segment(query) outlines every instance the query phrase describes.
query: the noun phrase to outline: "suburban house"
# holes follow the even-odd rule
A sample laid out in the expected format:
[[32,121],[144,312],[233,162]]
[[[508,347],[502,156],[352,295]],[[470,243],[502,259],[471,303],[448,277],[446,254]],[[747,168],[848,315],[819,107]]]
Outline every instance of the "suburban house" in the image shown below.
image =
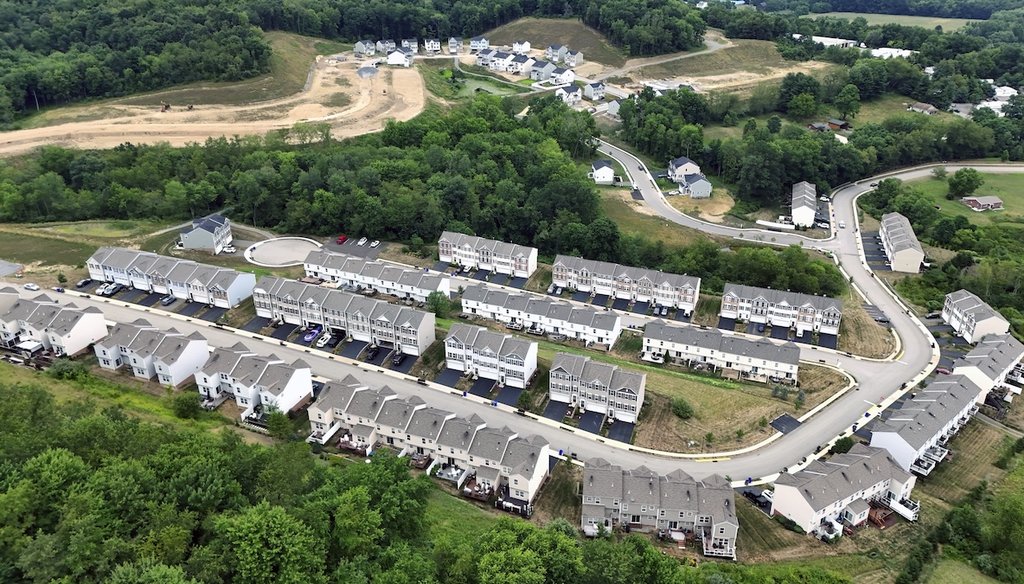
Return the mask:
[[987,335],[1006,335],[1009,331],[1009,323],[1002,315],[978,297],[964,288],[946,295],[941,315],[943,322],[952,326],[956,335],[962,337],[970,343],[974,343]]
[[614,312],[574,306],[570,303],[489,288],[483,285],[470,285],[464,291],[462,297],[462,309],[464,313],[481,316],[507,324],[513,327],[522,327],[529,334],[549,334],[562,335],[567,338],[583,341],[588,345],[596,345],[611,348],[621,332],[621,318]]
[[506,66],[508,72],[516,74],[527,74],[535,61],[533,58],[526,55],[516,55],[511,59],[509,60]]
[[[490,70],[504,72],[508,70],[511,61],[514,57],[514,55],[510,53],[501,51],[496,51],[491,55],[487,66]],[[478,60],[480,60],[480,56],[478,53]]]
[[132,323],[118,323],[107,337],[96,342],[93,347],[100,367],[115,370],[127,364],[135,377],[148,380],[156,379],[161,385],[177,387],[191,379],[208,360],[210,352],[206,339],[197,333],[184,335],[172,328],[165,332],[157,329],[143,319],[138,319]]
[[215,254],[219,253],[233,241],[230,220],[218,213],[204,218],[193,220],[191,226],[183,228],[180,232],[180,247],[184,249],[196,249],[209,251]]
[[441,474],[458,485],[464,483],[470,472],[469,466],[469,450],[476,432],[484,428],[487,424],[478,416],[474,414],[467,418],[456,417],[447,421],[437,439],[432,457],[442,468]]
[[232,308],[251,296],[255,283],[255,276],[251,273],[178,259],[130,249],[104,247],[97,250],[86,262],[91,279],[101,282],[116,282],[132,288],[144,290],[152,293],[169,294],[190,302],[198,302],[224,308]]
[[254,291],[254,304],[258,316],[280,320],[286,323],[303,326],[319,325],[341,337],[367,342],[410,355],[419,355],[435,341],[435,318],[434,314],[339,290],[335,290],[287,279],[268,276],[261,279]]
[[928,115],[934,115],[940,112],[935,106],[926,103],[920,102],[916,102],[909,105],[907,110]]
[[7,288],[0,290],[5,298],[1,306],[6,309],[0,317],[0,346],[31,356],[41,351],[51,351],[58,356],[74,356],[84,351],[93,343],[107,336],[106,321],[101,311],[93,307],[79,308],[74,304],[61,305],[44,295],[31,299],[20,299],[17,290]]
[[808,534],[814,532],[827,539],[841,535],[844,526],[856,527],[867,522],[871,503],[879,504],[889,508],[912,522],[918,518],[920,503],[909,498],[917,478],[903,469],[893,460],[885,449],[856,444],[847,453],[835,455],[828,459],[815,460],[798,472],[781,474],[775,483],[771,514],[784,516],[795,523]]
[[482,36],[473,36],[470,41],[470,52],[484,50],[490,48],[489,41],[486,37]]
[[620,110],[621,104],[621,100],[614,100],[607,103],[606,113],[611,116],[618,116]]
[[700,541],[703,555],[736,559],[736,541],[739,525],[736,517],[734,495],[728,480],[718,475],[713,475],[697,480],[678,469],[662,477],[643,466],[630,470],[624,470],[601,459],[586,460],[583,471],[581,526],[585,534],[595,537],[602,528],[608,532],[620,527],[643,532],[660,530],[676,541]]
[[537,249],[535,248],[452,232],[444,231],[438,241],[440,261],[474,269],[481,269],[514,277],[529,278],[537,268]]
[[612,161],[604,159],[600,159],[592,163],[592,168],[590,176],[594,180],[596,184],[608,185],[613,184],[615,175]]
[[393,39],[384,39],[376,42],[376,53],[387,54],[395,50],[398,46]]
[[674,182],[681,184],[685,182],[686,175],[701,174],[701,168],[693,161],[685,156],[681,156],[670,161],[668,165],[668,178]]
[[538,346],[537,342],[518,338],[511,335],[490,331],[485,328],[456,323],[451,326],[445,341],[446,366],[472,376],[495,380],[501,385],[525,389],[536,371]]
[[[980,387],[993,389],[1004,385],[1009,391],[1017,395],[1021,394],[1021,377],[1024,372],[1021,367],[1021,361],[1024,356],[1024,346],[1010,334],[984,336],[971,351],[956,361],[952,373],[956,375],[964,375]],[[1014,383],[1006,383],[1011,379]]]
[[635,423],[643,404],[645,391],[646,374],[622,369],[617,366],[593,361],[587,357],[566,353],[557,353],[552,362],[549,375],[549,398],[553,401],[579,406],[580,410],[598,412],[613,420],[630,423]]
[[463,489],[465,495],[475,498],[489,498],[500,487],[501,463],[511,441],[518,437],[517,433],[507,427],[497,428],[489,428],[485,427],[477,431],[469,450],[469,466],[475,469]]
[[545,58],[550,61],[562,61],[568,51],[567,47],[558,44],[554,44],[548,46],[545,50]]
[[504,480],[498,491],[497,506],[507,511],[527,516],[532,515],[532,504],[548,473],[550,454],[549,442],[539,435],[518,436],[511,440],[501,461],[501,475]]
[[412,416],[406,430],[407,454],[432,457],[436,449],[436,442],[445,424],[454,418],[456,414],[428,406],[416,411]]
[[400,48],[407,49],[414,54],[418,54],[419,50],[419,44],[418,39],[414,38],[407,39],[402,39]]
[[649,302],[683,311],[687,315],[692,314],[699,299],[700,278],[591,260],[573,256],[557,255],[552,266],[552,280],[555,285],[575,290],[607,295],[636,302]]
[[834,298],[727,283],[724,287],[720,316],[726,318],[781,327],[795,329],[797,336],[804,336],[804,332],[817,332],[821,334],[838,335],[842,313],[842,301]]
[[793,224],[799,227],[810,227],[814,226],[817,209],[817,202],[816,189],[815,185],[806,181],[803,181],[792,185],[792,203],[791,212]]
[[598,82],[586,84],[583,88],[584,97],[590,101],[599,101],[604,99],[606,87],[602,82]]
[[553,73],[559,67],[548,61],[538,60],[532,65],[530,72],[530,78],[537,81],[544,81],[550,79]]
[[684,176],[684,182],[680,183],[680,192],[694,199],[703,199],[710,198],[713,190],[713,184],[702,174],[690,174]]
[[[552,70],[549,78],[553,84],[564,85],[574,84],[575,78],[575,73],[570,69],[556,67]],[[573,88],[578,91],[578,87]]]
[[413,415],[418,411],[426,407],[426,402],[417,396],[412,396],[406,399],[392,399],[385,401],[376,418],[374,424],[376,432],[377,441],[399,452],[405,451],[407,443],[407,429]]
[[581,102],[582,98],[582,90],[577,86],[569,86],[567,87],[561,87],[555,90],[555,96],[561,99],[567,105],[572,106]]
[[287,413],[304,404],[312,395],[312,377],[310,367],[301,360],[288,364],[274,355],[266,357],[256,355],[239,342],[231,348],[216,348],[195,376],[200,395],[207,403],[220,403],[227,395],[233,395],[239,408],[243,410],[241,419],[258,422],[273,409]]
[[448,50],[450,54],[457,54],[462,52],[464,47],[463,40],[461,37],[450,37],[448,44]]
[[882,216],[879,232],[883,249],[891,265],[892,272],[918,273],[925,256],[923,249],[917,238],[909,221],[906,217],[898,213],[889,213]]
[[429,39],[424,39],[424,48],[425,52],[430,53],[440,53],[441,49],[441,44],[440,40],[435,38]]
[[491,49],[484,49],[477,52],[475,56],[475,64],[484,67],[490,67],[492,61],[498,53],[498,51]]
[[519,40],[513,42],[512,47],[512,52],[519,54],[523,54],[528,53],[531,49],[531,43],[528,41]]
[[583,55],[581,51],[575,51],[567,50],[563,59],[563,63],[568,67],[576,67],[583,64]]
[[342,381],[328,381],[321,390],[313,403],[308,406],[307,413],[311,428],[311,434],[306,441],[326,444],[341,428],[345,412],[356,393],[370,389],[351,375],[347,375]]
[[369,260],[345,254],[320,249],[309,252],[303,264],[306,276],[349,287],[361,292],[371,290],[405,299],[411,299],[422,302],[432,293],[439,292],[447,298],[450,294],[450,280],[447,276],[416,269],[409,269],[383,262]]
[[693,368],[716,370],[734,373],[736,377],[752,381],[796,384],[798,380],[800,351],[796,344],[789,342],[777,344],[767,339],[750,340],[745,338],[723,335],[720,331],[689,326],[673,326],[659,319],[646,325],[643,340],[644,355],[660,356]]
[[414,54],[412,50],[403,46],[402,48],[396,49],[387,54],[387,64],[393,66],[410,67],[413,62]]
[[386,385],[376,390],[359,391],[352,398],[342,417],[342,425],[345,430],[340,439],[339,446],[368,455],[372,454],[375,449],[378,437],[375,422],[381,410],[388,401],[397,399],[397,394]]
[[355,43],[354,48],[354,53],[358,56],[372,56],[376,53],[377,45],[373,40],[360,40]]
[[1003,210],[1003,202],[998,196],[969,196],[961,198],[961,202],[973,210],[979,212],[993,210]]
[[975,414],[990,388],[986,386],[979,386],[966,375],[947,375],[931,381],[926,387],[919,387],[895,409],[885,413],[871,428],[871,446],[886,449],[891,457],[903,470],[926,476],[948,455],[948,450],[944,447]]

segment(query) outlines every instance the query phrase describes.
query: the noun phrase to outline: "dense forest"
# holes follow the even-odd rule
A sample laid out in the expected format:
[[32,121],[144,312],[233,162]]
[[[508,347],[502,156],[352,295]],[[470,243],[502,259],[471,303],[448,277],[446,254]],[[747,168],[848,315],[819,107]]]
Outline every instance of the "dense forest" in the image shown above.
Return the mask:
[[706,563],[699,568],[685,567],[653,546],[645,536],[580,541],[575,525],[558,519],[543,527],[512,518],[497,520],[485,532],[434,530],[425,515],[433,485],[425,475],[411,475],[407,462],[386,452],[376,453],[369,464],[343,464],[341,459],[315,459],[304,442],[289,442],[270,447],[245,444],[237,433],[192,433],[137,420],[118,409],[99,410],[89,402],[58,405],[42,386],[0,386],[0,517],[0,580],[7,583],[144,584],[477,584],[674,584],[787,582],[829,584],[849,581],[817,568],[754,566]]
[[987,19],[995,12],[1019,7],[1019,0],[765,0],[763,5],[767,11],[790,11],[797,14],[832,12],[862,12],[867,13],[979,19]]

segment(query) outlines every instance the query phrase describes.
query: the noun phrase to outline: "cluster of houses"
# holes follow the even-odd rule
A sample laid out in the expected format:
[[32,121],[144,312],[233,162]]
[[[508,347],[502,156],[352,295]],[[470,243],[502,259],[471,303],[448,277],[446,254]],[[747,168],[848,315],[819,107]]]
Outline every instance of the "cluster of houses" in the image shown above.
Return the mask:
[[80,308],[73,304],[61,305],[45,295],[40,295],[33,299],[21,299],[16,289],[8,287],[0,289],[0,346],[19,353],[26,357],[34,357],[46,352],[59,356],[74,356],[88,349],[90,345],[107,335],[107,324],[100,310],[92,307]]
[[373,291],[406,299],[424,302],[431,293],[440,293],[447,297],[450,293],[450,279],[446,276],[424,270],[408,269],[383,262],[375,261],[320,249],[310,252],[304,261],[304,269],[306,277],[330,283],[346,289],[360,292]]
[[879,237],[885,254],[888,259],[892,271],[908,273],[918,273],[925,258],[923,249],[914,232],[909,220],[901,214],[893,212],[883,215],[880,224]]
[[806,333],[837,336],[840,328],[842,313],[842,300],[829,297],[727,283],[724,288],[719,316],[723,318],[794,330],[797,337],[804,337]]
[[480,237],[445,231],[438,240],[439,257],[440,261],[459,266],[467,270],[482,270],[519,278],[529,278],[537,269],[537,248],[503,242]]
[[610,532],[614,529],[657,533],[662,537],[686,544],[699,541],[703,555],[735,559],[739,525],[735,510],[734,493],[728,480],[718,475],[712,475],[698,480],[679,470],[664,475],[660,475],[643,466],[630,470],[613,465],[602,459],[589,459],[583,468],[581,526],[585,534],[595,536],[602,531]]
[[214,254],[219,254],[231,245],[233,238],[230,220],[222,215],[214,214],[202,218],[193,220],[190,225],[181,229],[179,233],[179,242],[177,247],[181,249],[209,251]]
[[[399,49],[406,49],[412,54],[418,54],[421,44],[418,38],[401,39],[397,44],[393,39],[384,39],[376,41],[369,39],[357,41],[354,46],[354,52],[357,56],[366,57],[371,57],[378,54],[387,55]],[[443,43],[437,37],[422,40],[422,46],[425,53],[429,55],[435,55],[441,53]],[[463,52],[465,45],[462,37],[449,37],[447,45],[448,53],[454,55]],[[489,40],[484,36],[475,36],[470,41],[470,52],[489,49]]]
[[700,291],[700,278],[586,259],[573,256],[557,255],[552,266],[552,281],[557,286],[578,291],[589,292],[593,295],[605,295],[634,302],[653,302],[660,306],[671,307],[691,316],[696,306]]
[[312,434],[308,440],[322,444],[334,444],[362,455],[369,455],[380,447],[386,447],[410,458],[412,464],[453,483],[465,495],[475,499],[494,502],[497,507],[527,516],[531,515],[533,502],[548,473],[550,454],[548,441],[536,435],[522,436],[506,427],[490,429],[480,417],[461,418],[450,412],[431,407],[417,397],[401,399],[387,385],[374,390],[350,375],[343,380],[327,384],[307,410]]
[[178,387],[192,379],[209,357],[209,347],[206,339],[197,333],[186,335],[172,328],[165,331],[154,326],[144,319],[138,319],[130,323],[118,323],[111,329],[109,334],[95,343],[93,347],[99,366],[113,371],[127,366],[135,377],[146,380],[157,380],[161,386]]
[[254,289],[253,298],[257,315],[290,324],[306,327],[323,327],[322,330],[332,332],[334,336],[362,341],[409,355],[419,356],[435,341],[435,314],[344,291],[282,278],[268,276],[261,279]]
[[256,283],[254,274],[221,267],[131,249],[106,247],[97,250],[86,262],[91,279],[100,282],[115,282],[137,290],[172,296],[190,302],[196,302],[224,308],[232,308],[251,296]]

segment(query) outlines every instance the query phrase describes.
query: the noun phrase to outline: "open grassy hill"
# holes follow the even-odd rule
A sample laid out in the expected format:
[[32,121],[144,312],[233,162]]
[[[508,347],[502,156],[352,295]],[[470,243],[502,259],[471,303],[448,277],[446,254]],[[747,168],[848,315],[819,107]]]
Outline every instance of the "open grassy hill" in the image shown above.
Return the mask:
[[595,30],[574,19],[557,19],[523,18],[504,25],[486,33],[491,45],[511,45],[514,40],[528,40],[533,48],[542,50],[550,44],[560,44],[583,52],[585,61],[591,61],[613,66],[622,66],[626,60],[624,53],[609,42],[605,37]]

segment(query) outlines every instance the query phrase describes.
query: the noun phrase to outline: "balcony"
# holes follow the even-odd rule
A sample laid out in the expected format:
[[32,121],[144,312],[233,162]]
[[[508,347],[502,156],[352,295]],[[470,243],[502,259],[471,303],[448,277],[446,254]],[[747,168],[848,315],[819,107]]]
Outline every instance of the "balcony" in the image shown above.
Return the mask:
[[913,472],[921,476],[928,476],[935,467],[935,463],[931,460],[922,457],[913,463],[910,469]]
[[422,470],[426,469],[430,464],[431,460],[430,456],[424,453],[413,453],[410,458],[410,465],[414,468]]
[[711,527],[702,527],[700,531],[702,542],[704,556],[721,557],[736,559],[736,554],[735,545],[734,541],[721,538],[713,538],[711,534]]
[[463,496],[476,500],[486,502],[490,500],[494,494],[494,489],[490,487],[485,487],[478,483],[475,477],[468,480],[462,489]]
[[920,510],[920,502],[910,499],[906,499],[896,500],[893,498],[883,501],[887,506],[894,511],[905,518],[910,521],[917,521]]
[[932,446],[925,451],[922,456],[936,463],[939,463],[943,461],[949,453],[949,450],[940,446]]
[[357,443],[350,434],[347,434],[337,441],[337,448],[354,453],[359,456],[366,456],[368,453],[368,445],[364,443]]

